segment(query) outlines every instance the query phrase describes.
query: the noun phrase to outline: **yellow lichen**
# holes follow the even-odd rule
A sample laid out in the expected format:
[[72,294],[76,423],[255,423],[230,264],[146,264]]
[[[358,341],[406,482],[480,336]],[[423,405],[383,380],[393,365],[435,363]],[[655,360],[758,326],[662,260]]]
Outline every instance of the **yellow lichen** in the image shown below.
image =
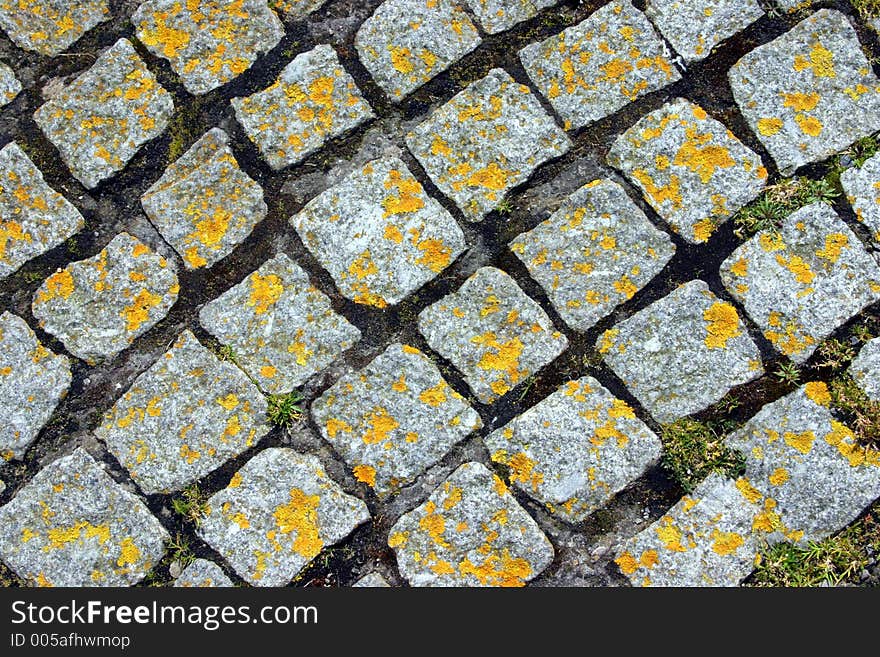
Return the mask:
[[307,495],[301,490],[297,488],[291,488],[289,492],[290,501],[286,504],[278,506],[272,514],[279,532],[286,535],[295,533],[291,549],[309,560],[320,552],[324,544],[319,534],[318,511],[320,500],[319,495]]
[[247,305],[254,308],[255,314],[263,314],[279,300],[284,291],[280,277],[274,274],[269,274],[265,276],[260,275],[257,271],[249,276],[250,292]]
[[360,464],[353,468],[353,474],[358,481],[365,483],[371,487],[375,487],[376,477],[376,469],[370,465]]
[[741,335],[738,316],[734,307],[727,303],[718,301],[704,311],[703,317],[707,324],[705,328],[707,334],[704,340],[705,345],[710,349],[726,348],[728,340]]
[[805,384],[804,389],[806,396],[817,404],[824,406],[828,406],[831,401],[831,396],[826,383],[819,381],[813,381]]

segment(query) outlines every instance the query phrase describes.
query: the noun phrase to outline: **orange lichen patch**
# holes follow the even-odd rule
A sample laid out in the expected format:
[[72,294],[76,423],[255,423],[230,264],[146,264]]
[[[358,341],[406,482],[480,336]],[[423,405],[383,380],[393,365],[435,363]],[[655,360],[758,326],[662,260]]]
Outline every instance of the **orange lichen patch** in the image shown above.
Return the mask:
[[707,334],[704,340],[705,345],[710,349],[726,348],[728,340],[741,335],[738,316],[734,307],[727,303],[718,301],[703,312],[703,319],[707,322],[706,329]]
[[744,539],[740,534],[733,532],[726,532],[716,529],[712,532],[712,550],[716,553],[722,556],[727,556],[736,552],[738,548],[744,544]]
[[505,464],[510,468],[510,478],[511,482],[518,482],[524,485],[531,485],[532,491],[537,491],[544,479],[544,475],[536,470],[536,462],[528,457],[526,453],[520,452],[503,460],[497,459],[493,459]]
[[278,370],[274,366],[268,365],[262,365],[259,371],[261,376],[268,379],[274,378]]
[[783,484],[788,481],[790,477],[788,471],[784,468],[779,467],[775,469],[770,475],[768,479],[771,484],[775,486],[779,486]]
[[410,49],[403,47],[396,47],[389,44],[388,48],[393,68],[399,72],[406,74],[412,73],[414,69],[413,63],[409,60],[412,55]]
[[688,549],[681,544],[683,536],[681,530],[673,522],[670,516],[665,516],[661,521],[661,526],[655,528],[655,532],[658,538],[664,545],[667,550],[679,552],[683,552]]
[[638,287],[632,282],[628,276],[624,275],[618,280],[614,281],[613,288],[627,299],[631,299],[638,291]]
[[496,162],[492,162],[482,168],[471,173],[466,180],[467,185],[473,187],[483,187],[493,191],[491,193],[491,198],[495,199],[494,192],[506,189],[509,185],[509,178],[519,172],[511,172],[501,168]]
[[[524,345],[518,336],[503,342],[499,342],[495,333],[491,331],[471,339],[474,344],[482,345],[488,348],[477,364],[479,368],[488,371],[498,371],[506,374],[511,384],[516,384],[524,374],[518,368],[520,358],[524,349]],[[503,392],[499,392],[493,388],[497,394],[502,394],[509,389],[506,383],[500,381],[501,387],[505,388]]]
[[365,483],[371,487],[375,487],[376,479],[376,469],[369,465],[361,464],[353,467],[353,474],[358,481]]
[[55,297],[68,298],[72,293],[75,285],[72,276],[68,270],[61,270],[48,277],[44,283],[45,289],[40,291],[38,298],[38,302],[45,302]]
[[813,282],[815,275],[810,268],[809,264],[803,260],[799,255],[793,255],[787,259],[782,254],[777,254],[775,257],[778,264],[784,267],[794,274],[796,280],[801,283],[808,285]]
[[150,309],[160,305],[162,301],[162,297],[152,293],[145,289],[141,289],[135,297],[131,305],[120,311],[120,315],[126,322],[126,329],[129,331],[136,331],[146,322],[150,320]]
[[819,77],[836,78],[836,72],[834,66],[834,58],[833,53],[824,47],[821,42],[817,40],[812,47],[808,57],[801,54],[795,55],[793,68],[797,73],[807,69],[811,69],[815,77]]
[[759,503],[763,497],[761,493],[751,484],[748,478],[744,477],[740,477],[735,484],[737,488],[746,500],[754,504]]
[[472,575],[483,585],[507,587],[523,587],[532,573],[532,568],[526,559],[511,556],[508,549],[504,548],[500,555],[493,553],[489,554],[481,565],[477,566],[467,556],[459,565],[459,573],[463,576]]
[[110,538],[110,529],[108,525],[94,525],[88,521],[83,520],[69,527],[58,527],[47,530],[47,538],[49,542],[45,549],[60,549],[71,543],[84,541],[90,538],[96,538],[100,544],[106,543]]
[[757,128],[760,134],[767,136],[772,136],[778,133],[784,125],[782,120],[778,118],[762,118],[757,121]]
[[704,243],[708,241],[716,228],[715,223],[709,218],[704,218],[693,226],[694,239],[699,243]]
[[217,403],[221,406],[228,411],[231,411],[238,406],[239,402],[237,395],[233,393],[229,393],[224,397],[217,399]]
[[825,244],[823,249],[817,251],[816,255],[834,264],[839,258],[841,251],[849,246],[849,241],[847,235],[840,233],[833,233],[825,236]]
[[417,211],[425,207],[424,197],[424,191],[420,183],[414,178],[410,176],[404,176],[399,170],[391,170],[384,184],[385,189],[394,189],[397,194],[386,197],[382,202],[385,211],[383,216],[387,217],[391,215]]
[[[779,349],[786,355],[790,356],[804,351],[815,343],[815,339],[809,335],[801,335],[798,325],[794,322],[787,322],[784,332],[772,330],[765,330],[764,335]],[[780,315],[776,313],[777,318]]]
[[367,422],[370,428],[364,432],[362,439],[364,443],[369,445],[379,443],[389,439],[389,434],[400,426],[396,419],[390,415],[384,407],[376,407],[367,419]]
[[320,552],[324,544],[319,534],[318,511],[320,500],[319,495],[307,495],[301,490],[297,488],[291,488],[289,492],[290,501],[286,504],[278,506],[274,511],[273,515],[278,531],[282,534],[288,535],[295,532],[292,549],[305,558],[310,559]]
[[773,252],[787,249],[785,243],[779,233],[771,231],[762,233],[759,235],[758,240],[760,247],[766,252]]
[[442,381],[436,385],[421,392],[419,398],[420,401],[428,405],[436,407],[441,405],[447,401],[446,389],[447,385]]
[[345,421],[334,418],[329,418],[325,425],[326,432],[330,439],[334,439],[339,431],[343,431],[350,434],[353,430],[351,426],[347,423]]
[[140,550],[134,542],[132,538],[126,537],[121,541],[119,555],[117,561],[117,566],[122,567],[135,564],[140,560],[141,554]]
[[643,552],[640,557],[639,560],[640,565],[648,569],[652,569],[659,561],[659,556],[656,550],[650,549]]
[[619,329],[607,329],[602,335],[599,343],[597,346],[599,353],[604,354],[609,352],[614,346],[616,338],[619,333]]
[[418,241],[416,247],[423,253],[415,262],[426,266],[433,272],[438,273],[448,266],[450,262],[452,251],[441,239],[429,238]]
[[635,169],[632,174],[635,179],[641,184],[645,191],[653,200],[657,205],[661,205],[665,203],[671,203],[674,209],[680,209],[684,203],[680,192],[680,179],[675,174],[671,175],[667,184],[658,186],[648,172],[643,169]]
[[242,484],[243,478],[240,472],[236,472],[231,478],[228,484],[228,488],[237,488]]
[[822,97],[814,91],[809,93],[782,93],[783,101],[784,106],[792,108],[797,112],[804,112],[813,110]]
[[383,233],[383,237],[388,240],[400,244],[403,242],[403,235],[398,227],[390,223],[385,226]]
[[736,164],[731,156],[729,150],[725,147],[708,143],[712,138],[711,133],[699,134],[694,127],[690,127],[685,130],[687,138],[675,155],[674,164],[686,167],[699,176],[702,183],[707,184],[712,178],[717,168],[733,168]]
[[791,447],[804,454],[808,454],[812,449],[815,438],[814,432],[810,430],[797,433],[789,431],[783,432],[783,440]]
[[182,444],[179,450],[180,457],[186,460],[187,464],[191,464],[200,459],[201,457],[201,452],[193,449],[187,444]]
[[359,280],[371,275],[378,273],[378,269],[373,261],[369,250],[365,250],[349,265],[348,272],[351,276],[355,276]]
[[798,125],[803,133],[812,137],[818,137],[821,133],[823,129],[823,125],[819,119],[801,114],[797,114],[795,117],[795,121]]
[[443,536],[445,529],[445,518],[440,514],[436,512],[437,508],[435,503],[429,500],[424,506],[425,514],[419,522],[419,527],[426,532],[435,544],[439,546],[448,548],[449,546]]
[[730,268],[731,273],[739,277],[745,277],[748,272],[748,261],[744,258],[739,258]]
[[636,572],[639,567],[639,563],[633,555],[627,551],[623,551],[614,561],[625,575],[630,575]]
[[254,308],[255,314],[263,314],[279,300],[285,290],[279,276],[272,274],[262,276],[258,272],[254,272],[249,278],[250,292],[247,305]]
[[152,17],[156,27],[141,30],[139,37],[144,44],[148,46],[161,47],[161,51],[164,57],[171,59],[179,57],[179,51],[187,47],[191,38],[186,31],[170,27],[167,22],[172,13],[176,14],[180,12],[180,4],[170,12],[162,11],[153,13]]
[[819,381],[813,381],[805,384],[804,389],[806,396],[817,404],[824,406],[828,406],[831,402],[831,396],[826,383]]
[[625,418],[632,419],[636,418],[634,410],[624,401],[619,399],[614,399],[611,406],[607,412],[610,418]]

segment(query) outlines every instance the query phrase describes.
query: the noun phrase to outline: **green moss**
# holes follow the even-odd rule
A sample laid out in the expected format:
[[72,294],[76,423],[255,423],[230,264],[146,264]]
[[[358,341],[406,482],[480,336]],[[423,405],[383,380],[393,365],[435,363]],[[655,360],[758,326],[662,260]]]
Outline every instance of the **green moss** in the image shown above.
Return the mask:
[[732,478],[744,473],[744,460],[740,454],[724,445],[722,427],[713,422],[702,422],[689,418],[683,418],[661,427],[660,437],[663,447],[662,465],[681,486],[688,493],[692,492],[697,485],[713,472],[719,472]]
[[873,563],[873,556],[880,552],[880,522],[876,519],[880,509],[880,504],[875,504],[865,516],[834,536],[819,542],[811,542],[804,547],[788,543],[780,543],[764,549],[760,556],[760,562],[745,585],[761,587],[810,587],[826,584],[860,584],[862,571]]

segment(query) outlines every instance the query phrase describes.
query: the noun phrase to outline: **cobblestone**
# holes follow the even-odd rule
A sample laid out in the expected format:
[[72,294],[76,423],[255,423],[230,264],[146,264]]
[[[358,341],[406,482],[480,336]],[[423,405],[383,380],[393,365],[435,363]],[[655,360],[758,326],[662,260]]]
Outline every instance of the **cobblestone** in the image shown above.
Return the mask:
[[18,0],[1,0],[0,5],[0,26],[17,46],[48,56],[53,56],[65,50],[88,31],[109,17],[110,11],[108,0],[37,0],[30,2],[22,2]]
[[857,356],[850,365],[849,372],[871,400],[880,402],[880,338],[875,338],[864,345],[860,350]]
[[190,588],[197,587],[231,587],[234,585],[218,565],[213,562],[203,559],[196,559],[185,568],[175,582],[174,586]]
[[858,220],[870,230],[873,240],[880,245],[880,155],[869,158],[859,167],[853,167],[844,171],[841,175],[841,183]]
[[492,35],[506,30],[521,22],[533,17],[541,10],[556,4],[559,0],[517,0],[517,2],[509,2],[505,0],[465,0],[470,9],[474,12],[484,30]]
[[4,63],[0,62],[0,108],[15,99],[22,89],[22,85],[16,77],[14,71]]

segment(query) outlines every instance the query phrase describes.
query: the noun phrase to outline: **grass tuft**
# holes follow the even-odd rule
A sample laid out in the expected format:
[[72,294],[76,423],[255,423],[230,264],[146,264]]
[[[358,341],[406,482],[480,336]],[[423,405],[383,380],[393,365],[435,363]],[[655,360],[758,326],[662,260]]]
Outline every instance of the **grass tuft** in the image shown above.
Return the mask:
[[276,426],[287,427],[303,418],[304,413],[301,402],[305,399],[298,390],[294,390],[285,395],[270,395],[268,398],[268,406],[267,417],[270,423]]
[[688,494],[711,473],[720,472],[734,479],[744,472],[744,460],[738,452],[725,446],[723,442],[723,431],[714,423],[702,422],[689,418],[683,418],[661,427],[660,439],[664,447],[662,461],[663,466]]

